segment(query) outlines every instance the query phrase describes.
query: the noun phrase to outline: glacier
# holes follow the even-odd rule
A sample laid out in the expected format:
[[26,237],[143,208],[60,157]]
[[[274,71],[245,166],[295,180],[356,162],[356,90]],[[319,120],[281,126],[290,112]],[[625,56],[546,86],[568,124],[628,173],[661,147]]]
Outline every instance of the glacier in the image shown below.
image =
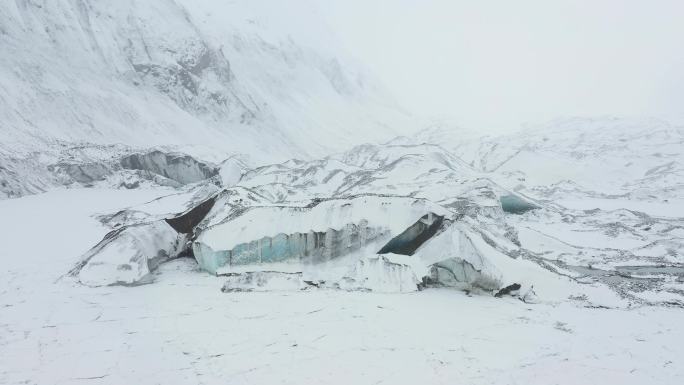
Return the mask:
[[[491,295],[502,287],[514,283],[522,284],[525,293],[534,285],[539,293],[553,297],[568,291],[568,282],[528,257],[504,207],[505,198],[529,203],[531,198],[521,197],[468,166],[438,145],[363,145],[332,157],[311,161],[295,161],[249,169],[239,162],[228,163],[231,176],[227,185],[215,177],[186,186],[187,193],[172,195],[101,218],[114,228],[167,223],[185,242],[175,255],[192,255],[202,270],[227,279],[224,291],[330,288],[346,290],[416,291],[428,287],[449,287]],[[171,241],[166,248],[175,250],[177,244]],[[139,247],[143,254],[154,245]]]
[[[520,284],[519,296],[532,302],[584,298],[591,303],[605,301],[604,287],[620,298],[638,303],[650,303],[660,288],[665,288],[664,302],[680,290],[678,281],[667,283],[676,273],[649,278],[616,278],[622,266],[656,265],[670,267],[674,273],[681,262],[676,251],[683,247],[676,234],[682,221],[630,211],[572,210],[527,189],[506,187],[495,174],[473,168],[442,146],[410,143],[403,139],[379,145],[367,144],[314,161],[294,160],[252,168],[237,157],[216,166],[218,175],[176,188],[179,192],[119,212],[100,216],[101,221],[113,230],[135,225],[167,224],[185,241],[180,249],[172,241],[164,247],[176,255],[193,256],[202,271],[227,279],[224,291],[264,291],[286,287],[295,290],[333,289],[371,291],[376,290],[405,292],[434,287],[447,287],[488,295],[513,284]],[[118,282],[117,263],[101,265],[100,273],[114,277],[103,282],[110,284]],[[144,283],[155,276],[155,263],[126,284]],[[136,249],[155,261],[155,254],[147,251],[159,246],[151,244]]]
[[237,0],[19,0],[0,2],[0,261],[0,363],[0,383],[319,383],[514,382],[537,383],[682,383],[681,327],[684,302],[684,128],[662,120],[606,117],[562,118],[499,136],[426,121],[404,110],[327,29],[314,1]]

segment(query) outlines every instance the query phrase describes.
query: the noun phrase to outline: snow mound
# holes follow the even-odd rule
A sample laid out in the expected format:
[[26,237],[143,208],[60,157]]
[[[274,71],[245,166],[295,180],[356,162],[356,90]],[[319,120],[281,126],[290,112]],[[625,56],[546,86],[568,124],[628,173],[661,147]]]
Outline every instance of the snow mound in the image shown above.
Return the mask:
[[178,256],[185,248],[186,238],[178,233],[166,223],[162,221],[157,221],[149,224],[129,226],[109,233],[104,239],[84,256],[82,261],[74,272],[81,283],[90,286],[123,285],[137,285],[151,282],[150,274],[162,263]]

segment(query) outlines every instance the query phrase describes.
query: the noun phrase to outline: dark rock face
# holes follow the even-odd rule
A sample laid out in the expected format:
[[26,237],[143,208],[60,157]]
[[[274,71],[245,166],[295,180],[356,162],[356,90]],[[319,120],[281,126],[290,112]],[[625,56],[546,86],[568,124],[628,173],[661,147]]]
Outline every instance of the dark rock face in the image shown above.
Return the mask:
[[494,297],[501,297],[505,295],[511,295],[515,294],[515,292],[519,291],[521,287],[521,285],[517,283],[515,283],[505,287],[497,292]]
[[183,234],[191,234],[196,226],[205,218],[216,202],[216,198],[213,197],[199,204],[185,213],[176,217],[166,219],[166,222],[176,231]]
[[424,216],[418,221],[403,232],[388,242],[377,254],[384,254],[391,253],[405,255],[413,255],[419,247],[437,233],[444,221],[444,217],[438,216],[431,213]]
[[69,275],[78,277],[80,282],[89,286],[96,286],[119,285],[134,286],[151,282],[150,273],[157,269],[160,264],[181,255],[187,249],[187,236],[178,233],[162,220],[148,223],[144,223],[121,227],[110,232],[95,246],[83,255],[81,259],[69,273]]
[[160,151],[154,151],[144,154],[139,153],[127,156],[121,159],[120,164],[125,169],[148,171],[176,181],[182,184],[193,183],[210,178],[218,174],[217,168],[196,160],[190,156],[179,154],[167,154]]

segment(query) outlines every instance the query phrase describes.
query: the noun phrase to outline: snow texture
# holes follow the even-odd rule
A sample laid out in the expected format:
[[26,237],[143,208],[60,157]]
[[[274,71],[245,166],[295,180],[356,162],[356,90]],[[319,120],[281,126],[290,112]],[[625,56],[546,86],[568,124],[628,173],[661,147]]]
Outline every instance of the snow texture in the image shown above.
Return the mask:
[[[182,258],[160,266],[154,284],[135,287],[107,286],[91,288],[60,277],[82,253],[110,230],[95,219],[94,214],[140,205],[161,192],[145,190],[65,189],[0,202],[0,217],[19,220],[0,222],[0,240],[3,244],[0,295],[2,326],[0,330],[0,383],[109,384],[171,384],[308,383],[327,384],[392,382],[398,384],[467,382],[473,384],[575,384],[580,383],[681,384],[684,352],[681,344],[684,316],[680,308],[657,306],[622,308],[612,301],[608,308],[589,307],[579,296],[556,303],[527,304],[510,297],[497,298],[440,289],[398,295],[335,290],[314,290],[275,292],[221,293],[226,277],[214,277],[198,270],[192,259]],[[268,359],[254,361],[260,354]]]
[[487,136],[438,124],[421,129],[340,45],[320,21],[314,1],[127,0],[0,1],[0,262],[0,384],[39,383],[169,384],[226,383],[470,383],[475,384],[682,383],[684,284],[684,129],[656,119],[590,118],[561,119],[503,136]]

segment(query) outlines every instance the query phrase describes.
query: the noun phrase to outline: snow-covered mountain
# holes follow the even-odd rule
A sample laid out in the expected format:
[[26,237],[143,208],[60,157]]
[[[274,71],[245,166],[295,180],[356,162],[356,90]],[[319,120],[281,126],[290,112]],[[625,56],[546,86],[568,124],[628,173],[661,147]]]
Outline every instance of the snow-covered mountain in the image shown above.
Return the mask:
[[450,383],[455,377],[466,383],[682,383],[682,330],[684,299],[684,129],[656,119],[564,118],[499,137],[440,124],[422,125],[396,105],[379,84],[339,46],[315,9],[324,2],[309,0],[0,0],[0,244],[0,363],[0,384],[41,383],[223,384],[228,383]]
[[[235,153],[246,154],[252,162],[261,163],[319,156],[365,141],[384,140],[406,129],[409,118],[365,71],[341,49],[316,12],[316,4],[305,0],[292,2],[252,1],[225,2],[217,0],[185,1],[161,0],[140,1],[68,0],[46,1],[18,1],[0,3],[0,159],[6,178],[14,181],[14,186],[2,186],[3,195],[14,196],[43,190],[60,182],[44,170],[66,158],[65,152],[77,145],[123,145],[133,147],[127,152],[161,146],[217,163]],[[98,160],[109,157],[109,149],[104,148]]]
[[670,200],[681,201],[684,193],[683,177],[684,173],[684,128],[658,119],[594,118],[565,118],[530,127],[514,133],[500,136],[477,137],[460,135],[457,131],[439,128],[428,130],[413,138],[412,142],[440,143],[476,169],[489,173],[507,187],[525,191],[540,198],[559,199],[569,196],[622,198],[666,204]]

